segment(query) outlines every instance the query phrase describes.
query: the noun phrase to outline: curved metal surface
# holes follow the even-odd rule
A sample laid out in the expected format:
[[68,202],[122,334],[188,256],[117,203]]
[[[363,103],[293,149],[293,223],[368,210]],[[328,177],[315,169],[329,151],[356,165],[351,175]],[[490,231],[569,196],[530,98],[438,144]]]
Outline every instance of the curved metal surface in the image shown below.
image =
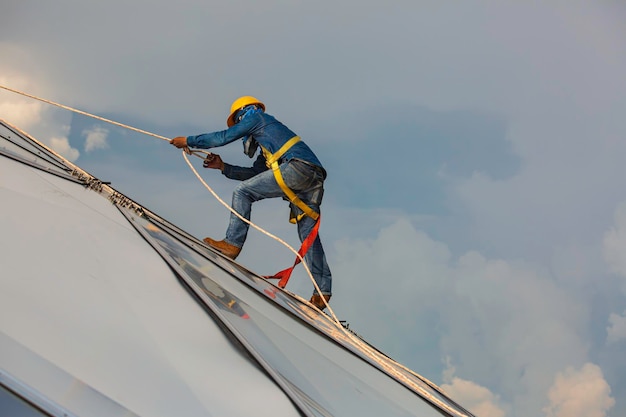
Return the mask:
[[[0,123],[0,143],[9,133],[20,137],[24,146],[13,136],[4,149],[21,157],[9,158],[0,153],[0,197],[3,214],[0,218],[0,262],[4,277],[0,283],[0,330],[11,343],[46,361],[131,413],[154,416],[247,415],[286,415],[335,416],[371,415],[431,417],[445,415],[459,417],[471,415],[430,382],[398,364],[307,303],[243,267],[207,248],[204,244],[53,153],[26,161],[35,152],[42,152],[42,145],[10,126]],[[31,386],[50,391],[42,380],[32,379],[18,366],[11,375]],[[0,361],[0,370],[9,365]]]

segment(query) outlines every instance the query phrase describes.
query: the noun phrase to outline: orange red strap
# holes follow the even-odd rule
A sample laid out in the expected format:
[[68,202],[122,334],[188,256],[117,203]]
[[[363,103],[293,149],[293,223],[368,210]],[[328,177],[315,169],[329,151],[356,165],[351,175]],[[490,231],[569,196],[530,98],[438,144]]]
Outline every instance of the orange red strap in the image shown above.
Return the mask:
[[317,237],[320,224],[321,217],[318,217],[314,226],[308,236],[304,239],[298,253],[301,256],[296,258],[294,263],[291,267],[278,272],[272,276],[266,276],[263,278],[270,279],[279,279],[278,287],[285,288],[293,270],[301,261],[299,257],[303,258]]

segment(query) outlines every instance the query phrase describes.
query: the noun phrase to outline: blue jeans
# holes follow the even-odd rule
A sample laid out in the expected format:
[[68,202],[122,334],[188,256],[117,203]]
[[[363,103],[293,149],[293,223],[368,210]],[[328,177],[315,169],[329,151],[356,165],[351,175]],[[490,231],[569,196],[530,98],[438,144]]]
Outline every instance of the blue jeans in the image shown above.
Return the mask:
[[[319,213],[323,194],[323,184],[324,178],[321,171],[306,163],[296,159],[281,164],[279,168],[285,183],[304,203],[315,211]],[[250,219],[252,203],[267,198],[286,197],[276,181],[272,170],[270,169],[241,182],[233,191],[232,208],[246,219]],[[332,278],[319,235],[303,257],[322,294],[331,295]],[[227,243],[240,247],[244,245],[250,225],[231,213],[225,239]],[[299,237],[301,242],[308,236],[315,224],[315,220],[305,215],[297,224]],[[293,210],[301,214],[300,209],[291,204]]]

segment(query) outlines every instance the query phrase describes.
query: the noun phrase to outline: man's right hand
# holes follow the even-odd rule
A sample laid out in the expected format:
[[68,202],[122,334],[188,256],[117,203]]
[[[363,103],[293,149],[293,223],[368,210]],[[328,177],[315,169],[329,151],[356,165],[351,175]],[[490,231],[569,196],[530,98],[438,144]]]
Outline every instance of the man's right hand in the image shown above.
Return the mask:
[[224,163],[219,155],[215,154],[211,154],[207,155],[203,162],[203,167],[206,168],[218,169],[221,171],[225,170],[224,169]]
[[177,148],[181,149],[182,148],[183,149],[185,153],[190,154],[192,153],[187,145],[187,138],[182,136],[179,137],[176,137],[170,140],[170,144],[171,144]]

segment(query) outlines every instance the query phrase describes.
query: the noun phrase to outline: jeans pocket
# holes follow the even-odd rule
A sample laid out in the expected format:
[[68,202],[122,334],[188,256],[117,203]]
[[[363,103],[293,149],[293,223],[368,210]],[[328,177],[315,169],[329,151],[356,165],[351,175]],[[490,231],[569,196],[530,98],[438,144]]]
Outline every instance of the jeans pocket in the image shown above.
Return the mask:
[[296,160],[292,160],[285,164],[283,169],[280,170],[286,185],[293,191],[301,191],[310,187],[315,180],[316,176],[314,170],[305,163]]

